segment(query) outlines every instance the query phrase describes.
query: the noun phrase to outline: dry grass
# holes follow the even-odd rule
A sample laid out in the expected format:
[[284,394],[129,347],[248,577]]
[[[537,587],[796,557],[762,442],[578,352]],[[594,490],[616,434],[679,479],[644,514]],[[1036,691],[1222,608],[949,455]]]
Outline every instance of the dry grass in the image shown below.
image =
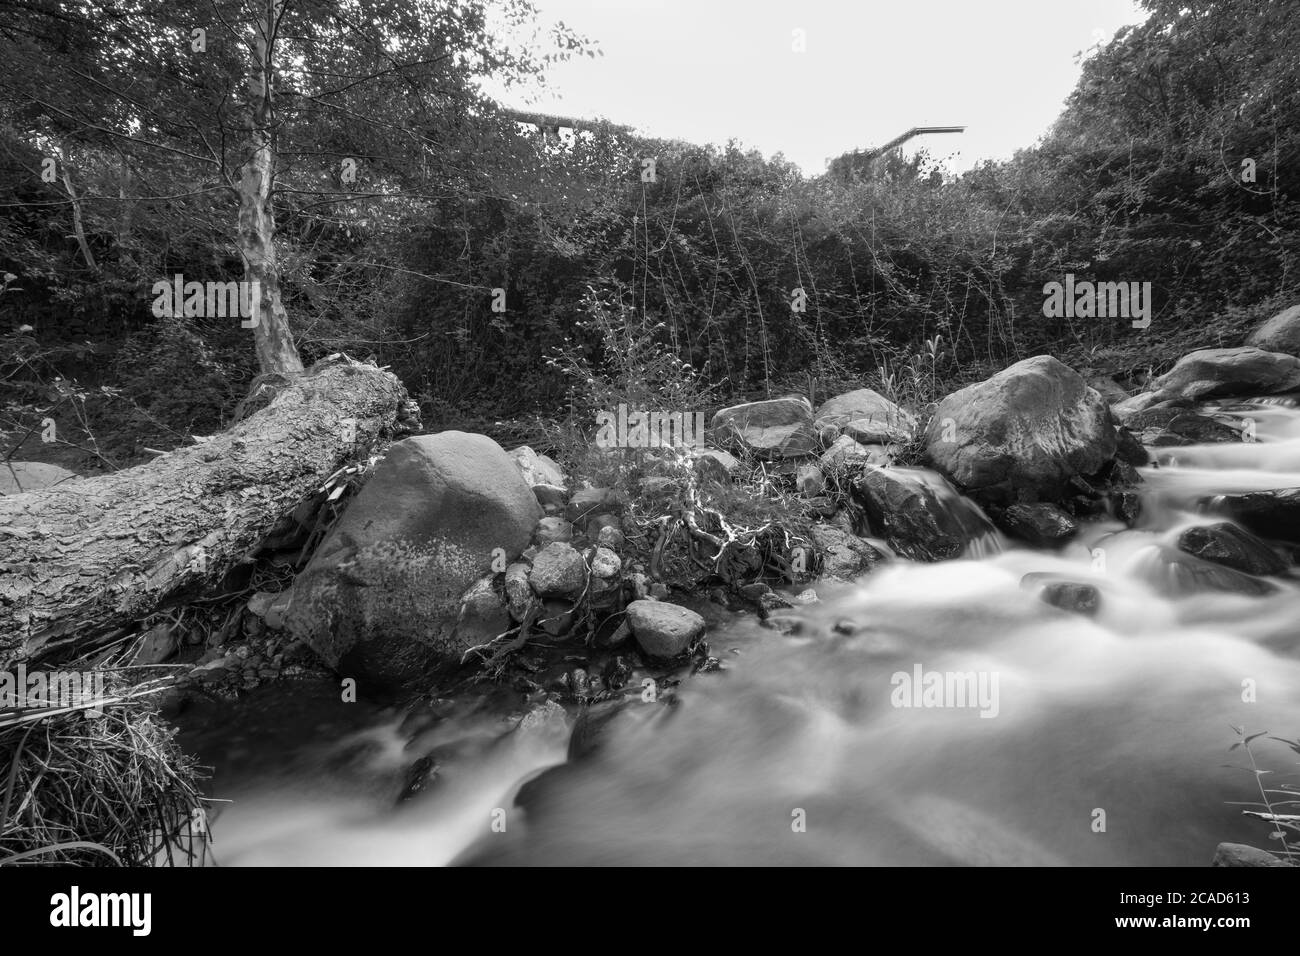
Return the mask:
[[203,865],[208,853],[209,837],[197,786],[199,770],[177,745],[172,732],[157,716],[153,700],[170,682],[164,678],[131,685],[113,674],[105,699],[68,707],[0,711],[0,865],[165,866]]

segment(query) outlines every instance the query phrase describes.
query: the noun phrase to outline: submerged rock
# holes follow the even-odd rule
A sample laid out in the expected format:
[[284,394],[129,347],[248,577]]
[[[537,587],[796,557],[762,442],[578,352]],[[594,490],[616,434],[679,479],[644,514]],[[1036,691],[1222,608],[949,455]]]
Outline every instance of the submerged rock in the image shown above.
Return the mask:
[[1103,398],[1076,372],[1050,356],[1038,356],[1019,362],[987,380],[956,392],[943,400],[931,420],[925,436],[925,459],[979,502],[1010,503],[1029,494],[1046,500],[1060,496],[1071,477],[1096,473],[1116,452],[1116,430],[1109,408]]

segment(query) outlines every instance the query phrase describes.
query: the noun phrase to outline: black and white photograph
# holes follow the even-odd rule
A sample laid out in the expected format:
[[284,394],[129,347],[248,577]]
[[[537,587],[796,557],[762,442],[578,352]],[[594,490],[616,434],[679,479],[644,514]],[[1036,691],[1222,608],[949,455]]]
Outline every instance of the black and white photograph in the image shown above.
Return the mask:
[[[252,868],[870,868],[961,873],[952,886],[1053,880],[1040,869],[1117,880],[1081,910],[1116,937],[1171,927],[1233,940],[1269,915],[1246,887],[1296,888],[1278,869],[1300,866],[1300,0],[0,0],[0,871],[6,887],[47,886],[26,922],[122,939],[151,935],[149,895],[112,887],[237,888]],[[305,878],[342,896],[371,876]]]

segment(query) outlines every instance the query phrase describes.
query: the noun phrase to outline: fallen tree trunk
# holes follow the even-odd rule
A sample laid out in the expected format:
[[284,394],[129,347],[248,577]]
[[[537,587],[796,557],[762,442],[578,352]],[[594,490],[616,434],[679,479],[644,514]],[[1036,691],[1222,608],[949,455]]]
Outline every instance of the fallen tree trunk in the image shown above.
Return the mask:
[[76,480],[45,491],[0,497],[0,669],[58,648],[76,647],[152,613],[174,596],[218,579],[256,546],[275,523],[343,464],[368,456],[380,443],[411,430],[418,423],[401,382],[389,372],[336,355],[286,385],[266,407],[222,433],[139,466],[116,473]]

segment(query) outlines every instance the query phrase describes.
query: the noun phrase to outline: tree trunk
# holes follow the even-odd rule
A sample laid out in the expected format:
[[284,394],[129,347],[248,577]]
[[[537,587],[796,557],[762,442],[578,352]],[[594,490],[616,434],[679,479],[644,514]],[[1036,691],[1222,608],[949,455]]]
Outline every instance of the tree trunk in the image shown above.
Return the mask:
[[284,0],[264,0],[263,10],[254,27],[254,58],[249,71],[249,104],[252,117],[248,156],[241,169],[239,182],[238,243],[245,267],[245,280],[253,290],[251,320],[260,372],[293,376],[302,372],[303,367],[290,331],[287,314],[281,300],[280,270],[274,243],[275,223],[272,199],[274,172],[273,94],[274,90],[274,43]]
[[277,521],[347,461],[367,457],[378,444],[416,425],[403,385],[389,372],[342,357],[331,357],[287,385],[267,407],[222,433],[129,470],[72,481],[45,491],[0,497],[0,670],[15,660],[82,645],[110,630],[135,621],[206,582],[216,580],[253,549]]

